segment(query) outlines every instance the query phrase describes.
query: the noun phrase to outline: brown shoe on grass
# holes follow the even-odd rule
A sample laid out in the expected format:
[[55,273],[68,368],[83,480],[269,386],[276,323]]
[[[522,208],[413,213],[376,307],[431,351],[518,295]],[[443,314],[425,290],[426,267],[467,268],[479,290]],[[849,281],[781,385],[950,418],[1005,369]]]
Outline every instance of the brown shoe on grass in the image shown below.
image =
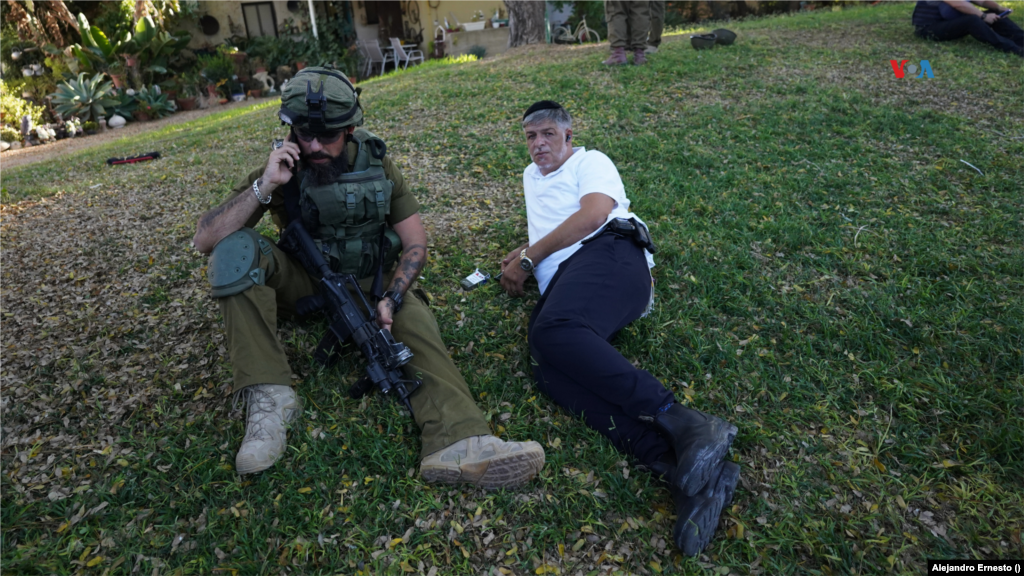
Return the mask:
[[634,54],[633,65],[645,65],[647,62],[644,49],[639,49],[634,50]]
[[624,65],[628,64],[625,48],[619,47],[617,48],[612,48],[611,55],[608,59],[602,62],[605,65]]
[[421,462],[420,473],[427,483],[472,484],[485,489],[510,488],[524,484],[533,478],[543,467],[545,460],[544,450],[538,442],[507,442],[497,437],[487,435],[465,438],[425,457]]

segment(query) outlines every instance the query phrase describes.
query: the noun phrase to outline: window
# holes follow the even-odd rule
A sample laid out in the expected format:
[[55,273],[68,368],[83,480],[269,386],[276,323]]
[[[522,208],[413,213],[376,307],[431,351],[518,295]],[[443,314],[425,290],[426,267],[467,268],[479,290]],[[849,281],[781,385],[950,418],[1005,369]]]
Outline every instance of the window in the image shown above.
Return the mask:
[[366,25],[374,25],[379,23],[379,16],[377,8],[377,2],[371,0],[363,3],[366,15]]
[[277,36],[276,16],[271,2],[261,2],[255,3],[242,4],[242,8],[248,37],[251,38],[261,36]]

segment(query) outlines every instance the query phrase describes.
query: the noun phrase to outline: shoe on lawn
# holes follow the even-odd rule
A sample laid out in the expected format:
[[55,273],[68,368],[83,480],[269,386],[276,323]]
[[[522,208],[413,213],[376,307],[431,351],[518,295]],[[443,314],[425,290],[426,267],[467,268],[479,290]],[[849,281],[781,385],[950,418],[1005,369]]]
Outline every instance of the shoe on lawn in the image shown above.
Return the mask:
[[641,49],[634,50],[634,54],[633,65],[646,65],[647,61],[645,54],[645,50]]
[[678,403],[673,403],[667,410],[661,411],[653,419],[653,423],[665,436],[674,450],[677,462],[675,471],[671,475],[671,483],[683,491],[686,496],[694,496],[705,486],[724,458],[737,432],[736,426],[716,417],[685,407]]
[[601,63],[605,65],[624,65],[629,64],[626,55],[625,48],[621,47],[616,48],[612,48],[611,54],[609,58]]
[[286,436],[287,424],[295,420],[300,413],[302,404],[295,392],[290,386],[266,384],[248,386],[239,392],[247,405],[246,432],[236,457],[236,471],[240,474],[249,474],[262,471],[272,466],[282,455],[286,448]]
[[490,435],[466,437],[426,457],[421,461],[420,472],[425,481],[432,483],[460,484],[465,483],[488,489],[516,487],[529,481],[542,470],[545,460],[544,449],[535,441],[519,442],[507,442]]
[[706,487],[694,496],[687,496],[679,488],[672,486],[671,490],[676,507],[677,519],[673,534],[673,540],[679,549],[688,556],[697,556],[711,541],[717,528],[722,510],[731,502],[739,475],[739,467],[735,462],[723,461],[716,469]]
[[656,46],[651,45],[647,45],[645,49],[644,50],[645,54],[654,54],[658,52],[659,48]]

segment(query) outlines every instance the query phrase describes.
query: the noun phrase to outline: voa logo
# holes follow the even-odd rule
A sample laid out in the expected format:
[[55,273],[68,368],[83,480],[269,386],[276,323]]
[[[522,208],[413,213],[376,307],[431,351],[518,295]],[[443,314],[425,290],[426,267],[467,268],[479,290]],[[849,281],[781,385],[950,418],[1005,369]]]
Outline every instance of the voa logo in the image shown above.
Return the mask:
[[913,77],[919,79],[927,77],[928,78],[934,79],[934,74],[928,60],[920,60],[920,66],[908,62],[908,60],[890,60],[891,65],[896,78],[901,79],[905,77]]

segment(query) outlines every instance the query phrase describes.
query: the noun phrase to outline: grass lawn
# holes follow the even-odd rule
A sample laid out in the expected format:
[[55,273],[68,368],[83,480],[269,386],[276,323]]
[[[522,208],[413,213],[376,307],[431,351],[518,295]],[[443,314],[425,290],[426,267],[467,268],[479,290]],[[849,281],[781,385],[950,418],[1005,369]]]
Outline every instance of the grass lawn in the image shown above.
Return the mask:
[[[374,397],[354,402],[344,394],[363,368],[358,358],[322,371],[310,359],[324,323],[280,325],[306,410],[283,460],[266,473],[240,479],[232,467],[243,424],[227,393],[230,373],[217,305],[208,297],[203,258],[189,247],[196,219],[267,155],[269,139],[282,133],[272,105],[211,116],[45,163],[4,170],[2,218],[2,562],[4,574],[655,574],[924,573],[925,558],[1024,558],[1024,381],[1022,377],[1024,120],[1022,60],[968,40],[932,45],[910,35],[911,2],[737,23],[737,45],[696,53],[681,37],[671,38],[646,68],[603,68],[607,47],[532,47],[471,64],[429,67],[364,83],[367,127],[383,137],[420,198],[431,238],[431,259],[422,279],[451,352],[497,435],[543,442],[548,456],[542,476],[522,490],[489,492],[424,484],[417,476],[418,430],[395,404]],[[742,484],[712,546],[699,559],[680,558],[670,540],[673,515],[669,494],[598,436],[539,394],[527,374],[526,320],[537,294],[515,301],[492,285],[464,294],[457,281],[477,267],[494,272],[499,259],[527,236],[520,175],[529,160],[517,123],[525,107],[542,97],[559,99],[576,117],[574,143],[604,151],[617,163],[636,212],[650,223],[658,246],[654,313],[623,332],[616,345],[693,407],[729,418],[741,428],[731,457],[742,464]],[[935,79],[894,79],[891,58],[930,61]],[[107,168],[104,158],[161,150],[162,160]]]

